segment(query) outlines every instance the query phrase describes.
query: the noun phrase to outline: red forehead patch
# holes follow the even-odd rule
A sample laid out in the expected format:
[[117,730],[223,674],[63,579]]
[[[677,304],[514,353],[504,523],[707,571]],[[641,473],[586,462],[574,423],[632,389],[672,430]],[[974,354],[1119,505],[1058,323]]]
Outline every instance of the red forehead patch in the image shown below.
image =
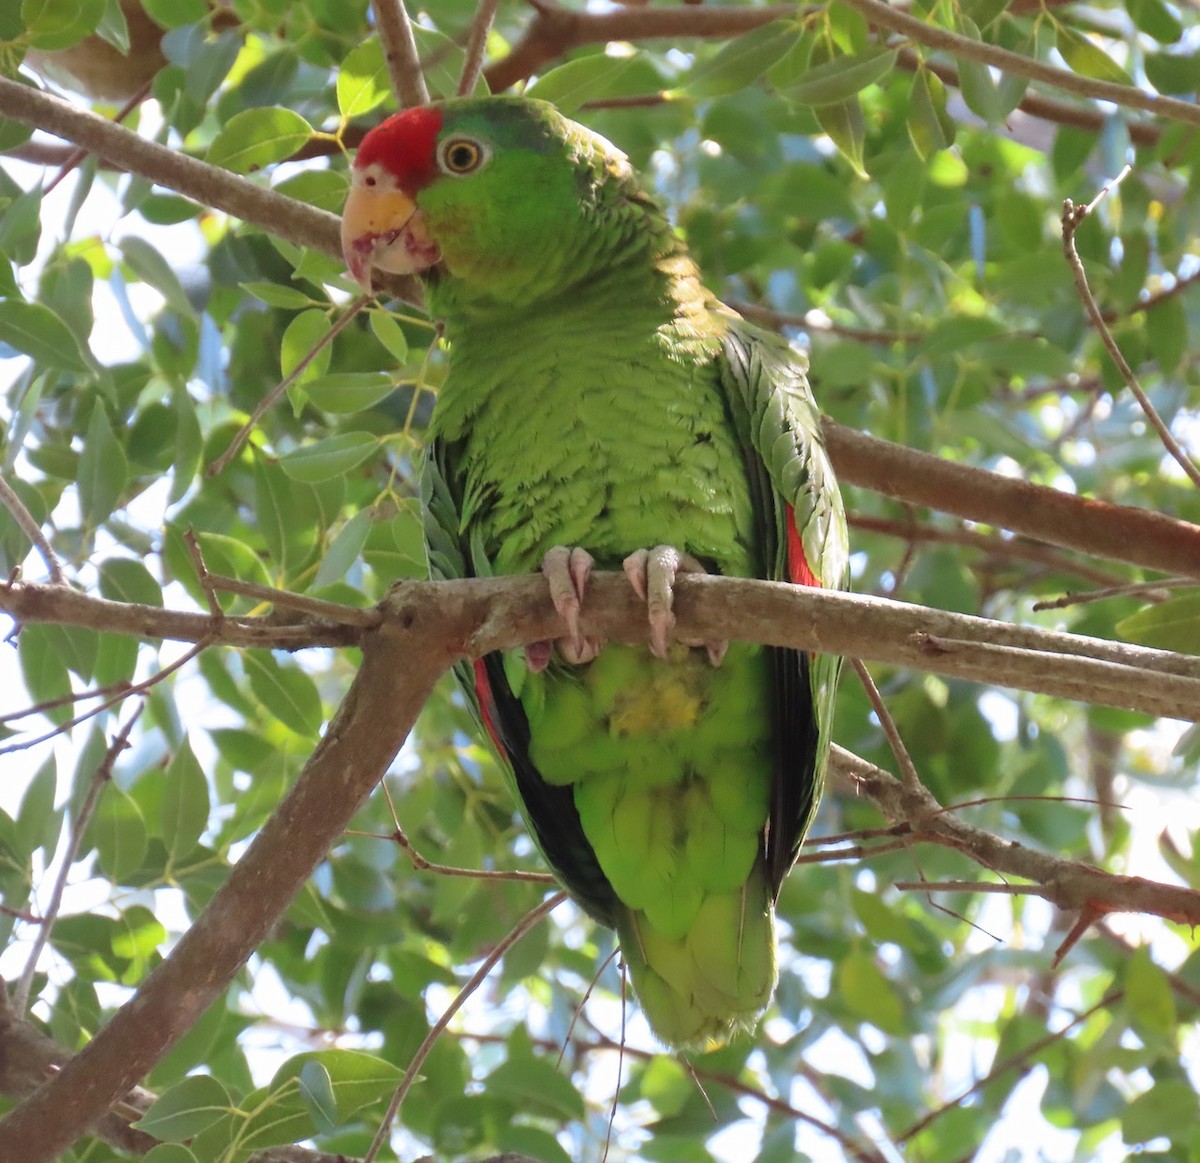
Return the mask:
[[442,127],[443,120],[441,110],[430,106],[419,106],[404,110],[386,119],[365,136],[356,154],[354,165],[358,170],[377,163],[393,175],[402,189],[411,194],[424,187],[438,175],[435,157],[436,138]]

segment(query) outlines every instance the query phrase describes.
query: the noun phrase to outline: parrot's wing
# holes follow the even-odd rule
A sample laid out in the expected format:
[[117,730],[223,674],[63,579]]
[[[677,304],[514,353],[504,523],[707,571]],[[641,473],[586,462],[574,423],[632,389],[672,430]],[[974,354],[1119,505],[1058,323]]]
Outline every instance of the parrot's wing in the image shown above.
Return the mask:
[[[589,914],[609,926],[614,925],[619,902],[584,834],[575,805],[573,787],[551,785],[545,781],[530,757],[530,731],[526,713],[511,685],[501,653],[458,664],[454,670],[469,710],[491,741],[502,770],[537,845],[563,885]],[[458,477],[452,470],[455,449],[452,443],[433,439],[427,446],[421,487],[430,576],[438,580],[491,575],[491,565],[479,544],[471,544],[461,525],[462,500],[449,483]]]
[[[745,451],[767,576],[773,580],[844,589],[849,575],[847,529],[840,494],[821,438],[819,413],[807,382],[807,360],[780,339],[736,318],[727,330],[721,372],[731,414]],[[840,658],[771,646],[768,650],[774,671],[772,716],[776,755],[766,847],[767,873],[775,895],[793,863],[821,796]]]

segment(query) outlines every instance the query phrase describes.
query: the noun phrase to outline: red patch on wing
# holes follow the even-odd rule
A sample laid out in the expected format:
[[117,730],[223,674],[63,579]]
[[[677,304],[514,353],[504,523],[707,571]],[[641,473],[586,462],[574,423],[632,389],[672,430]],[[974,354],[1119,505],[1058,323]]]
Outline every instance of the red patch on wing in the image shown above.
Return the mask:
[[793,507],[788,504],[786,513],[787,535],[787,563],[789,580],[794,584],[821,587],[821,582],[813,572],[807,560],[797,526]]
[[443,126],[442,111],[430,106],[418,106],[393,114],[366,134],[358,150],[354,162],[355,168],[361,169],[374,164],[380,165],[395,177],[402,190],[411,195],[428,185],[439,173],[436,163],[436,139]]
[[499,734],[495,721],[496,709],[484,661],[481,657],[474,660],[475,687],[483,723],[498,753],[502,756],[506,755],[507,751]]

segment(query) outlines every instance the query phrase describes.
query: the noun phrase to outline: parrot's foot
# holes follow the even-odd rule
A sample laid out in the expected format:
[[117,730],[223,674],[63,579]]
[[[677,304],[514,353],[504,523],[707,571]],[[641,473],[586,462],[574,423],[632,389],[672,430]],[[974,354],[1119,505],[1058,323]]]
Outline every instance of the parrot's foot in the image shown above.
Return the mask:
[[[651,550],[639,549],[630,554],[623,562],[623,569],[635,591],[647,604],[650,626],[650,642],[652,653],[659,658],[667,658],[668,636],[677,622],[673,613],[673,590],[676,577],[681,573],[707,573],[704,567],[695,558],[668,545],[660,545]],[[686,646],[704,646],[713,667],[720,666],[728,647],[728,641],[691,641],[680,639]]]
[[[587,551],[579,547],[554,546],[544,555],[541,570],[548,582],[552,600],[559,615],[567,625],[568,635],[558,641],[559,650],[565,661],[574,666],[592,661],[599,653],[604,639],[584,637],[580,627],[581,602],[595,561]],[[525,653],[528,666],[535,673],[545,669],[550,660],[553,643],[543,641],[527,645]]]

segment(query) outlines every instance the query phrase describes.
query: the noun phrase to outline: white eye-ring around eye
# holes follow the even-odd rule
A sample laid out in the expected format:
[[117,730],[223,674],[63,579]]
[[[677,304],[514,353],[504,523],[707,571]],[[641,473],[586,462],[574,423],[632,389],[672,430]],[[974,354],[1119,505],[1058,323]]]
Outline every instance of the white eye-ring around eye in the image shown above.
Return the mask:
[[472,138],[458,136],[449,138],[438,146],[437,161],[440,169],[445,173],[452,176],[465,176],[479,169],[489,158],[490,152],[482,142]]

